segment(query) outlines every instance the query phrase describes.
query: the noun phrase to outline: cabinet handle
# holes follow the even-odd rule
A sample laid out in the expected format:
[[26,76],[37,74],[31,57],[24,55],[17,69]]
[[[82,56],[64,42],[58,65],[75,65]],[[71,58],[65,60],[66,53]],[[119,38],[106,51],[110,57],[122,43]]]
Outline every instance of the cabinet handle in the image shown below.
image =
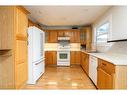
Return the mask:
[[103,62],[102,65],[106,66],[105,62],[104,64]]

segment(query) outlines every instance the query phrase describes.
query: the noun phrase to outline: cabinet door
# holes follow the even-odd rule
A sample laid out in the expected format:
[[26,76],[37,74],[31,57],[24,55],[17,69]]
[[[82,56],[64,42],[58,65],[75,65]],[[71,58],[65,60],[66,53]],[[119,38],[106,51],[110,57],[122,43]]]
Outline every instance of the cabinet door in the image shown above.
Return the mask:
[[75,52],[73,51],[72,50],[70,54],[71,60],[71,64],[75,64]]
[[14,30],[13,31],[14,26],[13,22],[14,24],[13,9],[14,8],[7,6],[0,6],[0,50],[8,49],[12,49],[12,47],[13,43],[12,45],[13,34]]
[[98,69],[98,76],[97,85],[99,89],[113,89],[113,76],[109,74],[103,70],[99,68]]
[[86,54],[85,61],[85,70],[88,75],[89,73],[89,56],[90,55]]
[[81,62],[80,60],[81,63],[82,68],[83,66],[83,53],[81,52],[80,54],[81,58]]
[[87,44],[86,43],[86,29],[84,28],[82,28],[80,32],[80,43],[83,45]]
[[53,57],[52,52],[46,51],[45,54],[45,61],[46,65],[51,64],[53,64]]
[[57,52],[56,51],[52,51],[53,63],[53,65],[56,65],[57,63]]
[[28,22],[28,18],[26,14],[21,10],[17,8],[17,14],[16,12],[17,21],[17,25],[16,23],[17,27],[16,36],[21,37],[21,36],[26,37],[27,37],[27,32]]
[[45,42],[48,43],[50,42],[50,32],[47,30],[45,30]]
[[57,43],[57,38],[58,40],[57,35],[57,31],[53,30],[49,32],[51,33],[49,34],[50,38],[49,37],[50,41],[48,42],[53,43]]
[[60,37],[64,36],[64,30],[59,30],[58,33],[58,37]]
[[73,43],[75,42],[75,35],[74,31],[71,30],[70,33],[70,42]]
[[78,51],[71,51],[71,64],[80,64],[80,52]]
[[79,51],[75,51],[75,64],[80,64],[80,52]]
[[97,87],[100,89],[105,89],[105,73],[102,69],[98,68],[98,69],[97,73],[98,71],[97,76]]
[[57,62],[57,56],[56,51],[46,51],[45,54],[45,61],[46,65],[55,65]]
[[81,61],[81,65],[84,70],[88,75],[89,73],[89,55],[84,53],[82,53],[81,59],[82,57]]
[[111,75],[107,73],[105,73],[105,82],[106,80],[105,88],[108,89],[113,89],[113,82],[114,78],[113,75]]
[[73,34],[74,32],[74,42],[76,43],[80,43],[80,31],[78,30],[74,30]]
[[28,59],[27,52],[27,41],[17,40],[16,43],[16,53],[15,57],[16,55],[15,61],[16,59],[15,66],[15,76],[16,88],[20,88],[27,80],[28,73],[27,70],[28,69],[27,64],[27,57]]
[[91,50],[92,38],[92,31],[91,27],[87,27],[86,30],[86,48],[87,50]]

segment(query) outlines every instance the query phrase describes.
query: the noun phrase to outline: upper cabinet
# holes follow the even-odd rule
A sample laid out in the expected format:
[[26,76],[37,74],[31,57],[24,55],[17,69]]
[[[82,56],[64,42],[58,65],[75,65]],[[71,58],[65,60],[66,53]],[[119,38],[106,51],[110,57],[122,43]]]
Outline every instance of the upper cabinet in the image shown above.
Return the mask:
[[70,37],[70,42],[73,43],[80,43],[80,30],[78,29],[73,30],[75,29],[71,29],[67,30],[46,30],[45,34],[46,32],[46,43],[57,43],[58,41],[58,37]]
[[71,43],[80,43],[80,30],[76,29],[75,30],[71,30],[71,38],[70,36],[71,40],[70,39]]
[[27,13],[25,13],[20,9],[17,8],[16,10],[16,14],[17,20],[16,19],[17,23],[17,29],[16,34],[17,38],[25,37],[24,38],[26,37],[27,39],[27,30],[28,22],[28,18],[26,14]]
[[46,30],[45,35],[46,35],[45,39],[46,38],[45,42],[46,40],[46,43],[57,43],[57,38],[58,40],[57,35],[57,30]]
[[0,6],[0,50],[12,49],[12,40],[11,39],[13,38],[13,34],[12,36],[14,29],[13,27],[15,26],[13,25],[14,21],[13,14],[12,14],[14,11],[12,7],[6,7],[2,6],[1,8]]
[[92,40],[92,27],[90,26],[86,27],[81,28],[80,37],[80,41],[81,45],[85,45],[86,46],[86,50],[89,50],[87,51],[91,50]]

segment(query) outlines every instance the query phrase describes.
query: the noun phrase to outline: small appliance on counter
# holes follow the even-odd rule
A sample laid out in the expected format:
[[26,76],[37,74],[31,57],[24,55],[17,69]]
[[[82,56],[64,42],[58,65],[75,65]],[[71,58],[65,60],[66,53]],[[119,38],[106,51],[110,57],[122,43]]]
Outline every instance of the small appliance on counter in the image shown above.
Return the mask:
[[57,66],[70,66],[70,38],[68,37],[58,37],[58,42],[57,55]]
[[28,79],[27,83],[30,84],[36,84],[36,82],[44,72],[45,70],[45,63],[44,48],[44,39],[45,35],[43,31],[35,27],[29,27],[28,30]]
[[91,48],[87,48],[87,46],[86,45],[82,45],[81,44],[80,49],[90,53],[96,53],[97,51],[97,47],[96,42],[92,42],[94,43],[91,43]]

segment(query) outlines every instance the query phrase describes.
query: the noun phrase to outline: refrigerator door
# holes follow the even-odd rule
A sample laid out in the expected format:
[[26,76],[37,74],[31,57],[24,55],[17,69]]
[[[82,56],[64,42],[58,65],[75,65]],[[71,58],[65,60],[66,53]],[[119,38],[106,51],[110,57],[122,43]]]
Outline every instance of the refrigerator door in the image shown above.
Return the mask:
[[34,77],[34,78],[35,84],[36,82],[39,78],[44,72],[44,67],[45,69],[44,65],[45,67],[44,63],[44,59],[39,60],[38,62],[34,63],[34,69],[33,67],[34,72],[33,70],[34,75],[33,73]]
[[42,59],[41,50],[41,38],[40,31],[38,29],[34,28],[33,35],[33,41],[32,39],[33,43],[33,62],[34,62],[40,59],[41,57]]
[[28,48],[28,63],[29,61],[28,68],[28,82],[26,83],[31,84],[35,84],[36,82],[39,78],[44,72],[45,68],[44,55],[44,49],[43,51],[44,45],[44,36],[43,32],[39,29],[35,27],[29,27],[28,30],[28,43],[29,41]]

